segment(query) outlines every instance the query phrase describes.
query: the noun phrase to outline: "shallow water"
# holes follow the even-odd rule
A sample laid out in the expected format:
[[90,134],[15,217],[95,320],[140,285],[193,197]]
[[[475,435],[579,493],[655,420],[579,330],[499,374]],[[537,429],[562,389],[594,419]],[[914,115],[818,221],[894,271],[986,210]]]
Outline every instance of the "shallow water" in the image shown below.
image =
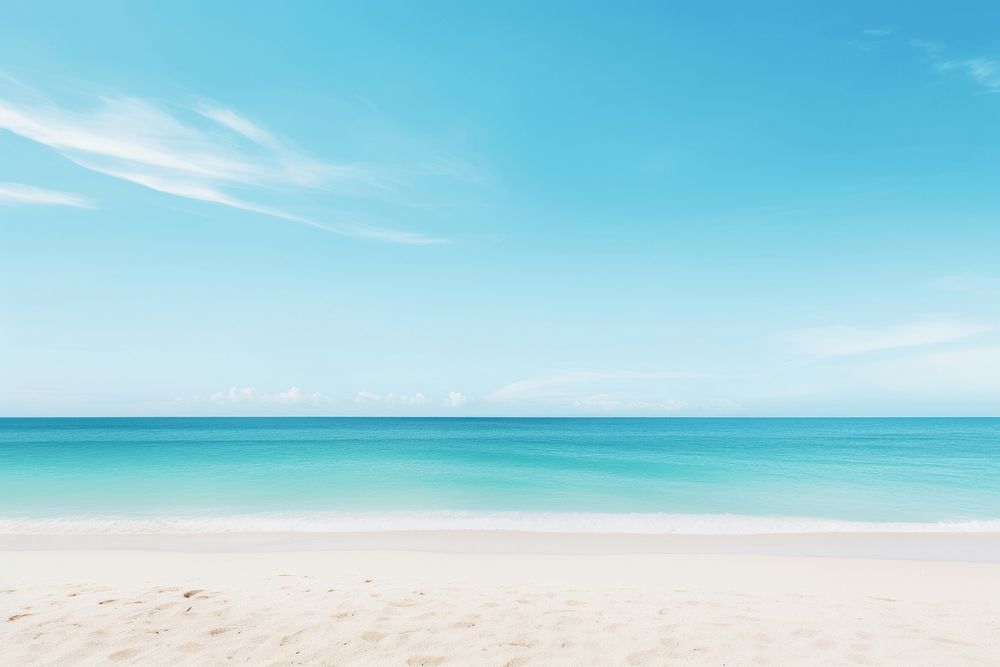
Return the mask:
[[344,530],[471,527],[600,532],[748,532],[875,529],[928,530],[939,524],[950,530],[1000,530],[1000,419],[409,419],[351,418],[143,418],[139,419],[0,419],[0,532],[163,532],[249,530]]

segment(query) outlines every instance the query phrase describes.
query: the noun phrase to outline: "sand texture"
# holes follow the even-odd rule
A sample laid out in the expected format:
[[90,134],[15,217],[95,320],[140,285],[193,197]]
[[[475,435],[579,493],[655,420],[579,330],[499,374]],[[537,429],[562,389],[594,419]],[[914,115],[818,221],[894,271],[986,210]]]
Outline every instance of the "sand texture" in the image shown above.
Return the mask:
[[501,665],[562,664],[854,664],[943,665],[1000,663],[1000,564],[744,555],[505,555],[349,551],[200,553],[66,550],[0,552],[0,653],[4,665],[153,664],[478,664]]

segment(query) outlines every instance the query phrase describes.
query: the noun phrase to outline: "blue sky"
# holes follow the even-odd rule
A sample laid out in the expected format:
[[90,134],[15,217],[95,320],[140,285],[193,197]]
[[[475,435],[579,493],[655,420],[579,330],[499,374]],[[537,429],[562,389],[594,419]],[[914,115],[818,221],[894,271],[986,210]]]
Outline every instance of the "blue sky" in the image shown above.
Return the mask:
[[816,8],[797,3],[383,3],[19,2],[5,3],[0,49],[0,415],[322,414],[423,415],[999,415],[1000,406],[1000,7],[982,3],[856,2]]

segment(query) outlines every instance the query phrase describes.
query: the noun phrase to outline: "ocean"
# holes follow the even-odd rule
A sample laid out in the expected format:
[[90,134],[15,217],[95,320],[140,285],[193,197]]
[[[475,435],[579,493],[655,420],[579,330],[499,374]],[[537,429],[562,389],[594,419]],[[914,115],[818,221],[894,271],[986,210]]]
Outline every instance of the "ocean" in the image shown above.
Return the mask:
[[344,531],[476,528],[538,531],[720,534],[846,531],[1000,531],[1000,418],[634,419],[239,418],[0,418],[0,534],[245,532],[250,531]]

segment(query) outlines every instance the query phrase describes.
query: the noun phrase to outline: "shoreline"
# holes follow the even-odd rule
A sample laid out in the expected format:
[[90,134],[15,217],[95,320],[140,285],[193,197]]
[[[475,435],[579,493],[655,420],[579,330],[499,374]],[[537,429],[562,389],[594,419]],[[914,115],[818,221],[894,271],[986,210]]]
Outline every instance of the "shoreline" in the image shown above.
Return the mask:
[[662,535],[756,535],[818,533],[1000,533],[1000,519],[962,519],[927,521],[877,521],[824,517],[734,514],[693,514],[654,512],[500,511],[438,510],[398,511],[324,511],[266,512],[220,515],[193,514],[135,516],[111,515],[29,517],[0,517],[0,535],[89,535],[221,533],[325,533],[472,531],[493,532],[627,534]]
[[135,551],[204,553],[273,552],[348,552],[371,551],[498,555],[606,555],[677,554],[859,558],[899,560],[956,561],[994,563],[1000,562],[1000,533],[874,533],[807,533],[728,535],[598,533],[555,533],[488,530],[441,530],[437,531],[387,531],[328,533],[281,532],[69,535],[0,535],[0,552],[51,551]]

